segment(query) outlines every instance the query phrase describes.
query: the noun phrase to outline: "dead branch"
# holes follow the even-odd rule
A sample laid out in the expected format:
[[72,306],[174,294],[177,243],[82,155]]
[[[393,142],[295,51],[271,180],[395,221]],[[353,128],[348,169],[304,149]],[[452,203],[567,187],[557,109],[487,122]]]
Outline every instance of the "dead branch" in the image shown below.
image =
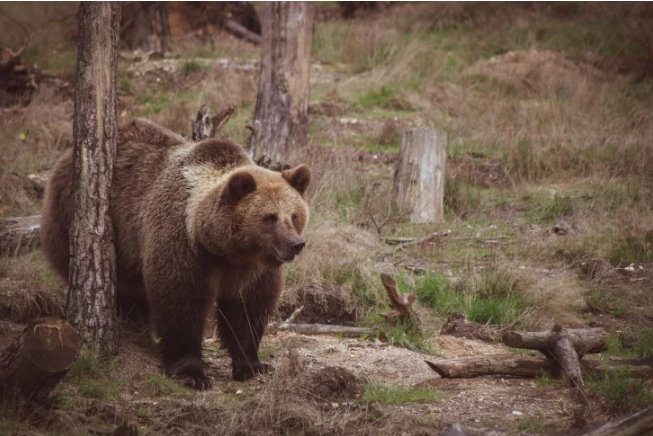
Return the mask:
[[215,138],[219,132],[229,120],[235,111],[235,106],[227,106],[221,110],[218,114],[211,119],[211,137]]
[[442,232],[435,232],[423,238],[401,243],[396,246],[396,250],[404,251],[406,247],[414,245],[421,245],[443,237],[449,236],[451,230],[447,230]]
[[215,138],[219,132],[229,120],[235,111],[235,107],[231,106],[226,106],[215,116],[211,118],[209,109],[206,105],[202,105],[198,112],[195,120],[192,124],[192,140],[196,142],[209,138]]
[[261,44],[261,36],[249,30],[240,24],[232,20],[226,20],[224,24],[225,29],[230,33],[235,36],[246,40],[252,43],[257,46]]
[[419,332],[419,321],[411,308],[416,298],[415,293],[402,294],[399,290],[394,279],[387,274],[381,274],[381,280],[390,301],[393,310],[382,314],[391,324],[396,324],[397,320],[414,331]]

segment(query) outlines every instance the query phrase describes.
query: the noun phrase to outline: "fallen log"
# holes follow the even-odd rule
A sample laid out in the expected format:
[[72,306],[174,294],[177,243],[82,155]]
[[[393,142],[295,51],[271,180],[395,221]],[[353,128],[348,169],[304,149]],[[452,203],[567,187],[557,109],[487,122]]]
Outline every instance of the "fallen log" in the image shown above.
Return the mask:
[[10,218],[0,220],[0,255],[19,255],[33,250],[40,245],[40,215],[34,216]]
[[226,20],[224,23],[224,27],[228,32],[237,37],[243,39],[252,43],[257,46],[261,45],[262,37],[259,35],[249,30],[245,27],[238,23],[232,20]]
[[425,360],[429,367],[439,374],[443,378],[471,378],[490,375],[498,375],[530,378],[534,378],[546,371],[550,372],[554,374],[559,372],[559,366],[552,359],[539,358],[531,356],[522,356],[511,354],[499,354],[501,355],[478,356],[432,361]]
[[[509,353],[485,356],[477,356],[429,361],[424,361],[443,378],[471,378],[483,376],[507,376],[529,378],[535,378],[547,372],[554,377],[560,377],[562,373],[559,364],[553,359],[530,356],[522,356]],[[580,360],[579,364],[582,370],[600,375],[626,372],[629,376],[647,378],[653,377],[653,359],[626,359],[605,361],[597,360]]]
[[650,407],[631,415],[610,421],[599,427],[580,434],[577,436],[637,436],[650,434],[653,430],[653,407]]
[[10,402],[18,400],[39,401],[46,398],[54,387],[64,376],[77,359],[81,346],[81,340],[79,335],[71,325],[60,319],[49,317],[33,319],[18,337],[0,353],[0,398]]
[[[559,333],[553,331],[533,332],[524,332],[512,331],[504,333],[502,338],[502,342],[509,347],[518,348],[531,349],[541,351],[548,356]],[[606,350],[608,338],[608,333],[604,329],[600,328],[566,329],[571,343],[580,358],[589,353],[598,353]]]

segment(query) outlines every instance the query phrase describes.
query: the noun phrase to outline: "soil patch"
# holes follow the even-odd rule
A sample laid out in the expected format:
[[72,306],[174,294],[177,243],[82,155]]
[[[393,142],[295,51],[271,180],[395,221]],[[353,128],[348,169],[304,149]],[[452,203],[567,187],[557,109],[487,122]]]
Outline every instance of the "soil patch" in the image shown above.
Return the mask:
[[279,318],[286,320],[298,307],[304,306],[303,310],[295,320],[296,323],[347,325],[353,326],[356,322],[358,312],[350,292],[342,286],[326,284],[324,285],[311,285],[300,288],[291,288],[284,293],[278,309]]

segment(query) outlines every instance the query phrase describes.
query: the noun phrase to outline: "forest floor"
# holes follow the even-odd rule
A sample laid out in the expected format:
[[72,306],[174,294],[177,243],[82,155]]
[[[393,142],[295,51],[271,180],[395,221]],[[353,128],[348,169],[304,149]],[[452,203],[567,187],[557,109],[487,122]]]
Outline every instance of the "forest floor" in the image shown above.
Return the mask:
[[[491,343],[438,334],[449,313],[462,312],[473,321],[498,329],[545,330],[557,322],[570,326],[602,325],[610,333],[609,349],[597,359],[653,356],[653,66],[653,10],[642,4],[521,5],[404,4],[348,20],[340,20],[332,4],[320,5],[313,42],[309,142],[298,159],[311,165],[316,179],[308,194],[312,217],[305,235],[307,249],[285,272],[286,290],[278,312],[282,320],[300,305],[306,306],[297,321],[369,326],[386,330],[382,337],[357,339],[277,333],[265,336],[260,356],[277,370],[244,383],[231,381],[228,358],[208,330],[204,350],[214,389],[197,393],[161,375],[155,343],[145,328],[121,324],[121,354],[108,362],[84,354],[51,396],[55,410],[20,420],[5,408],[0,408],[0,434],[111,434],[113,427],[125,420],[136,423],[142,434],[439,434],[450,423],[503,428],[515,434],[565,433],[568,429],[635,411],[653,403],[652,383],[623,374],[601,378],[586,376],[586,399],[573,397],[565,382],[545,375],[534,380],[496,377],[442,380],[423,360],[522,351]],[[242,143],[249,137],[244,124],[253,117],[257,83],[257,48],[216,31],[174,38],[175,57],[148,59],[147,53],[120,52],[118,113],[122,123],[143,116],[187,137],[198,107],[206,103],[214,113],[227,104],[237,108],[222,134]],[[57,25],[35,39],[24,56],[56,80],[46,80],[27,106],[0,109],[0,218],[38,214],[48,173],[64,149],[71,146],[75,57],[74,21]],[[392,180],[402,132],[418,125],[446,130],[449,138],[445,203],[445,225],[413,225],[392,206]],[[66,289],[39,251],[0,259],[0,318],[19,324],[40,313],[62,314]],[[391,274],[404,292],[415,291],[422,335],[385,327],[381,315],[388,303],[378,274]],[[74,6],[50,4],[37,11],[23,4],[11,12],[34,29]],[[419,237],[449,229],[447,238],[399,251],[384,242],[389,237]],[[551,228],[562,219],[572,228],[567,235],[556,235]],[[3,34],[0,44],[17,48],[22,41]],[[0,333],[0,346],[12,338]]]

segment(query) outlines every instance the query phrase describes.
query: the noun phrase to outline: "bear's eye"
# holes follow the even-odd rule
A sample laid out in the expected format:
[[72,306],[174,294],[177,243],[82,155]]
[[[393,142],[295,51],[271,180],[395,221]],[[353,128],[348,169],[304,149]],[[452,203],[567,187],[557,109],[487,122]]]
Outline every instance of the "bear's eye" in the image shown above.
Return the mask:
[[293,213],[291,219],[292,217],[292,223],[296,225],[299,218],[297,214],[295,213]]
[[263,217],[263,221],[268,224],[273,224],[277,222],[277,215],[273,214],[268,214]]

